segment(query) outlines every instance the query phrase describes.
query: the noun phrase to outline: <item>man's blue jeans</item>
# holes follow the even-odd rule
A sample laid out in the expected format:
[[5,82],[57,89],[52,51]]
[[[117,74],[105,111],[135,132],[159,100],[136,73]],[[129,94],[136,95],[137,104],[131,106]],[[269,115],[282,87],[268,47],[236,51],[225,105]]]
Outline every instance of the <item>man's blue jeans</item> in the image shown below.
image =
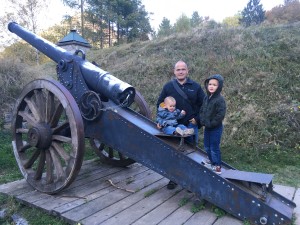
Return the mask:
[[198,144],[198,135],[199,137],[198,130],[198,125],[196,124],[189,123],[187,127],[188,128],[193,128],[194,130],[194,135],[190,136],[186,138],[186,141],[193,144],[194,142],[197,146]]
[[212,165],[220,166],[221,164],[221,155],[220,146],[223,129],[223,125],[217,127],[216,128],[210,129],[205,128],[204,131],[204,148],[207,153],[209,159],[212,163]]

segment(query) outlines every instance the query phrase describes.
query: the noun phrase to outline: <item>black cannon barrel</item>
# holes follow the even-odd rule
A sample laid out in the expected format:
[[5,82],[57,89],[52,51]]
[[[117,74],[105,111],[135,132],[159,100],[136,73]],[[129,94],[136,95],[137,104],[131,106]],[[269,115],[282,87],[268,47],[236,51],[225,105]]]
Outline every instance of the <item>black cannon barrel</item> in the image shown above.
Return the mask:
[[113,101],[118,104],[123,104],[124,106],[128,106],[134,101],[135,89],[130,85],[122,81],[105,71],[75,54],[72,54],[64,49],[37,35],[25,29],[21,26],[15,22],[9,22],[8,27],[9,31],[15,34],[24,40],[44,54],[57,63],[60,64],[63,62],[78,62],[81,72],[86,83],[90,89],[105,96]]

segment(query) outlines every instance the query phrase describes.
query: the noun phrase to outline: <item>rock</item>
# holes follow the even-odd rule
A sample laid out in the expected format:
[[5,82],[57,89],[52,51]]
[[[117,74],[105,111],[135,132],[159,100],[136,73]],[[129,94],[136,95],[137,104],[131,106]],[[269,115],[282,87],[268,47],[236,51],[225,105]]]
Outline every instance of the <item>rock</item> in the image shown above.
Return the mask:
[[23,218],[19,215],[17,214],[13,214],[12,217],[13,220],[16,225],[29,225],[29,223]]

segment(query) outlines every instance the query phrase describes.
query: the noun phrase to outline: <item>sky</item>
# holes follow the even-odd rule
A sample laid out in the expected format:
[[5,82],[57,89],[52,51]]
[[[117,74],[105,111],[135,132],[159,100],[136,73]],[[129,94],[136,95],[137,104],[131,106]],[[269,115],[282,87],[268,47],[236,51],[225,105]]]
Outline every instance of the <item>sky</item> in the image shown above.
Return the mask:
[[[218,22],[222,22],[223,19],[227,17],[233,16],[244,9],[249,1],[250,0],[186,0],[182,1],[170,0],[141,0],[145,6],[146,11],[155,13],[151,17],[151,26],[156,29],[158,28],[164,16],[165,17],[170,20],[171,24],[174,24],[179,17],[184,14],[190,18],[193,12],[197,11],[200,16],[204,17],[209,16],[210,19],[213,19]],[[269,10],[278,5],[283,4],[284,0],[261,0],[260,2],[263,6],[264,10]]]
[[[222,22],[223,19],[230,16],[233,16],[240,11],[242,11],[249,1],[250,0],[186,0],[182,1],[176,0],[142,0],[142,4],[144,5],[147,12],[152,12],[154,15],[150,15],[150,19],[151,27],[157,30],[164,16],[165,17],[170,20],[171,24],[174,24],[179,17],[183,14],[191,18],[193,12],[197,11],[200,16],[204,17],[209,16],[210,19],[213,19],[218,22]],[[55,24],[61,21],[63,16],[69,13],[70,9],[62,4],[62,0],[48,0],[49,6],[46,12],[42,13],[41,19],[42,23],[41,22],[42,26],[47,27]],[[264,10],[269,10],[278,5],[283,4],[284,0],[261,0],[260,2],[263,6]],[[8,0],[1,0],[4,4],[0,9],[0,16],[4,15],[5,7],[5,2]]]

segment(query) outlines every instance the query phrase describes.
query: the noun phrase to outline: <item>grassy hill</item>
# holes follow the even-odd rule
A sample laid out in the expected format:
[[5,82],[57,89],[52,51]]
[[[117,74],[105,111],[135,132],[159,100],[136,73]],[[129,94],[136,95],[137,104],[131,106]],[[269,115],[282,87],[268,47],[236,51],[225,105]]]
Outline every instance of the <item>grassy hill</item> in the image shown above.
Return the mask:
[[173,65],[181,59],[188,63],[190,77],[198,82],[203,86],[204,79],[210,75],[218,73],[223,75],[225,79],[223,93],[227,101],[228,107],[225,123],[225,129],[222,145],[223,158],[238,168],[253,171],[262,171],[275,174],[278,182],[291,182],[291,180],[300,180],[300,28],[300,23],[291,25],[244,28],[219,28],[201,27],[185,34],[178,34],[152,41],[130,44],[102,50],[89,52],[88,57],[90,61],[96,61],[100,67],[137,88],[144,96],[154,114],[156,101],[164,83],[168,81],[173,75]]
[[[223,93],[227,101],[228,110],[225,121],[225,128],[222,143],[222,156],[224,160],[239,169],[271,173],[275,173],[275,182],[300,186],[300,47],[300,23],[280,26],[263,26],[247,28],[231,28],[202,26],[184,34],[178,34],[163,38],[150,41],[128,44],[102,50],[93,50],[87,53],[88,60],[97,62],[101,68],[122,80],[132,85],[143,94],[155,116],[156,100],[163,86],[173,75],[173,66],[179,60],[184,60],[189,65],[189,76],[203,86],[203,82],[209,75],[218,73],[223,75],[225,79]],[[35,69],[35,71],[44,71],[40,76],[55,74],[55,64],[51,62]]]

